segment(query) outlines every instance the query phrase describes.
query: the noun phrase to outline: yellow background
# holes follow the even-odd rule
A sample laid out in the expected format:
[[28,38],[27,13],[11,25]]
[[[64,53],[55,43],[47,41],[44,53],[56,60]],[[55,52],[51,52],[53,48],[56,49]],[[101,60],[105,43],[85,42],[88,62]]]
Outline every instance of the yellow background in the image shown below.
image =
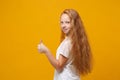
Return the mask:
[[38,53],[37,48],[37,44],[39,43],[40,39],[42,39],[46,45],[50,48],[54,56],[55,56],[56,49],[59,43],[60,35],[59,17],[62,11],[67,8],[71,8],[76,9],[79,13],[84,23],[87,35],[88,35],[89,41],[92,49],[94,60],[94,64],[93,68],[92,73],[86,76],[82,77],[82,80],[120,80],[120,1],[118,0],[0,0],[0,80],[53,80],[54,69],[50,64],[47,59],[45,55],[41,54]]

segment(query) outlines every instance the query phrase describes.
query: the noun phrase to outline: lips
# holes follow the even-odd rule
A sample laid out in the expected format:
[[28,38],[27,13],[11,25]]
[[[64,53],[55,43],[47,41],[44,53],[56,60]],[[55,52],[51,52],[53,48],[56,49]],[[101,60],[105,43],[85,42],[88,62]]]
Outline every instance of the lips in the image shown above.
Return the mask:
[[64,32],[68,30],[67,29],[63,29]]
[[63,32],[66,33],[68,32],[68,29],[63,29]]

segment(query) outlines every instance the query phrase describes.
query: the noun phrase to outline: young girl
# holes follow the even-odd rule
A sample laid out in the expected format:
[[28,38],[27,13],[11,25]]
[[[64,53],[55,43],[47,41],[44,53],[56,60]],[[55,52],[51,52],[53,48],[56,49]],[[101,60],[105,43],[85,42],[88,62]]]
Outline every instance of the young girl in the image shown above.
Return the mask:
[[61,43],[57,49],[56,58],[54,58],[52,54],[48,48],[44,45],[42,41],[40,43],[38,46],[38,49],[40,53],[44,53],[48,59],[49,61],[55,69],[54,80],[80,80],[80,75],[83,75],[89,73],[91,70],[91,52],[89,44],[87,38],[82,21],[79,15],[75,10],[71,9],[67,9],[63,11],[60,17],[61,33],[62,31],[61,38]]

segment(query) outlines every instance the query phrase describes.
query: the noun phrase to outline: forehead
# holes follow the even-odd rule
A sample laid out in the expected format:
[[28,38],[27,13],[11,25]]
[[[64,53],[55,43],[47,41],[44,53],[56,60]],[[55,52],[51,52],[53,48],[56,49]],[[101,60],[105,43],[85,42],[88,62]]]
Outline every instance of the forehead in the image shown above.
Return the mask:
[[69,18],[68,14],[62,14],[61,16],[61,20],[70,20],[70,16]]

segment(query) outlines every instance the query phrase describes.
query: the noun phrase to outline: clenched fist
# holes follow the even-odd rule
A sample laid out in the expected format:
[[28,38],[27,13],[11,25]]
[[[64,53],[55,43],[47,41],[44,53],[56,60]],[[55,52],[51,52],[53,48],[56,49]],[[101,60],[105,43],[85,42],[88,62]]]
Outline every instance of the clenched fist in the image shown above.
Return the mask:
[[41,53],[45,53],[49,50],[48,49],[43,43],[41,39],[40,44],[38,44],[38,51]]

